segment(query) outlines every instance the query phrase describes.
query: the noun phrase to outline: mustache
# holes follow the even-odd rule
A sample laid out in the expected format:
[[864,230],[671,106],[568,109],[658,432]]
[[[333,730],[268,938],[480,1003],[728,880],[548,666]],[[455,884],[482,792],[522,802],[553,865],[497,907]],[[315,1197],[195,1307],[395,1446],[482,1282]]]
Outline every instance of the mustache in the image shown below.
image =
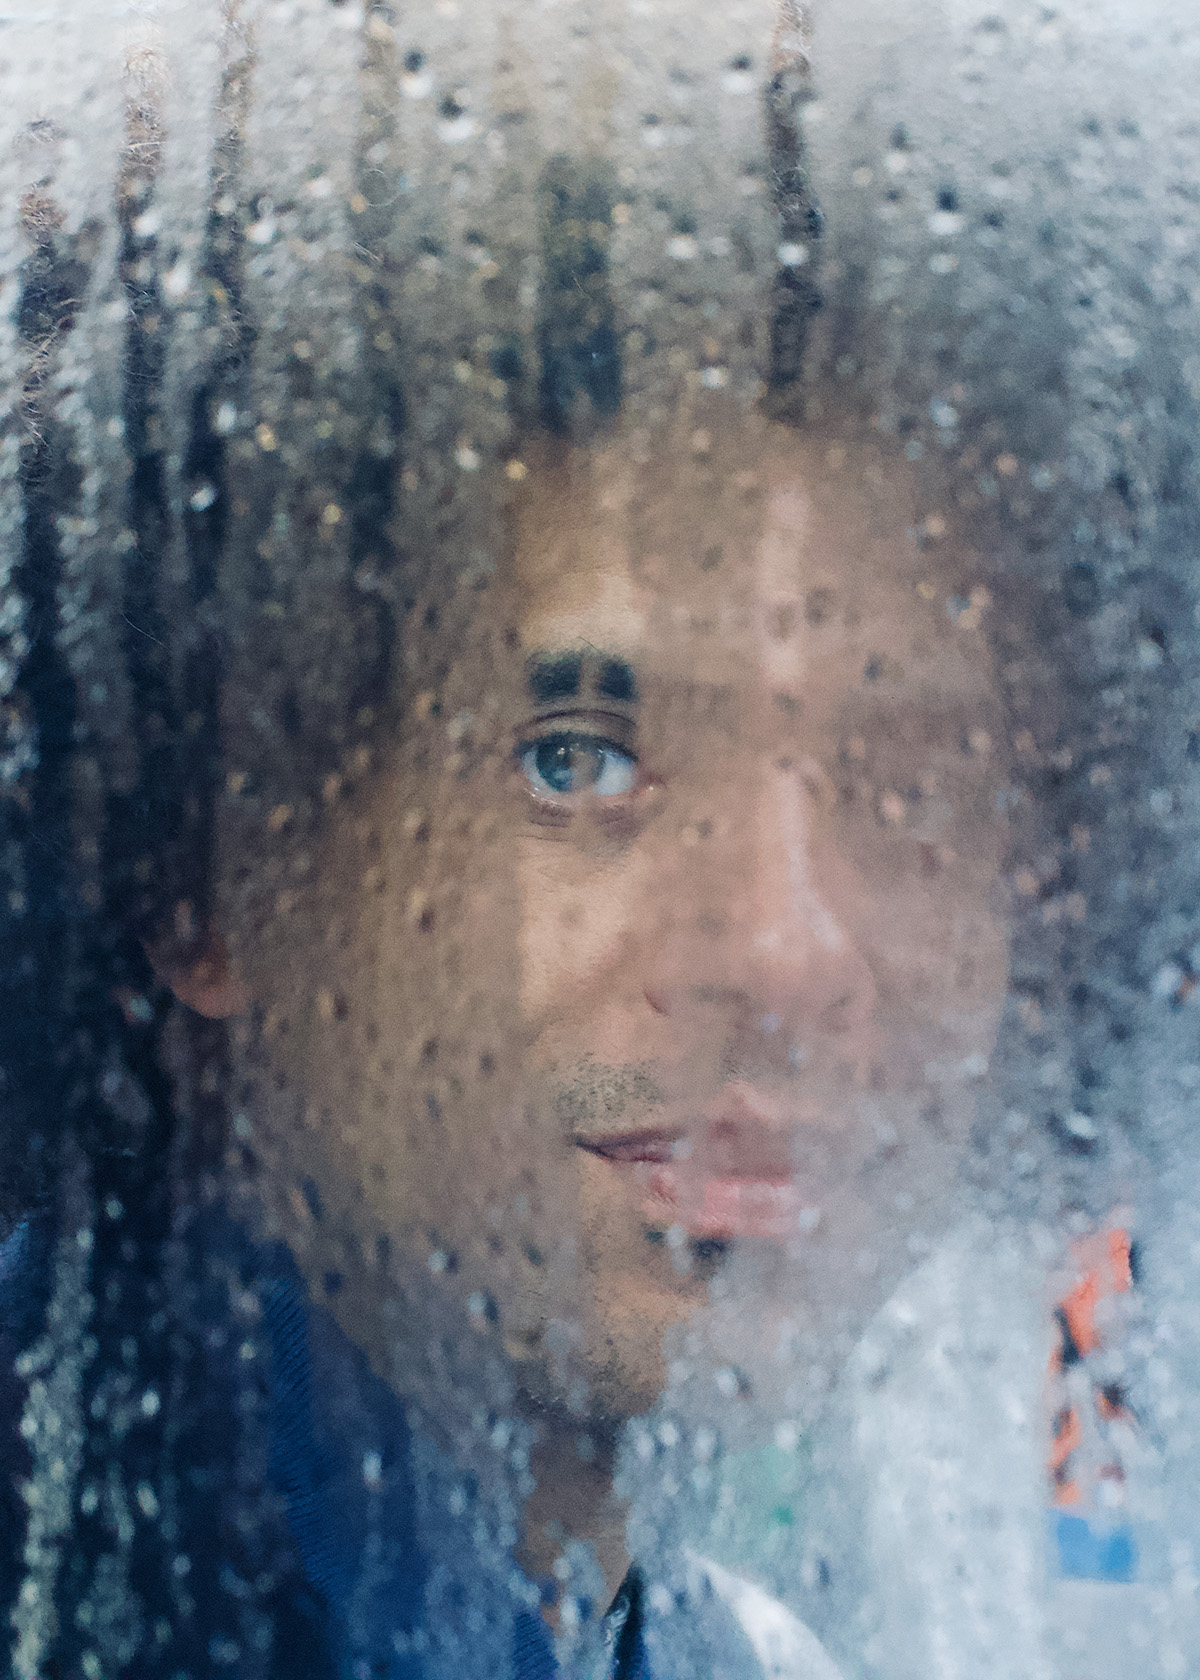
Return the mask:
[[588,1059],[553,1088],[552,1100],[554,1113],[564,1134],[574,1137],[605,1133],[634,1117],[642,1118],[663,1107],[667,1100],[648,1063],[602,1064]]

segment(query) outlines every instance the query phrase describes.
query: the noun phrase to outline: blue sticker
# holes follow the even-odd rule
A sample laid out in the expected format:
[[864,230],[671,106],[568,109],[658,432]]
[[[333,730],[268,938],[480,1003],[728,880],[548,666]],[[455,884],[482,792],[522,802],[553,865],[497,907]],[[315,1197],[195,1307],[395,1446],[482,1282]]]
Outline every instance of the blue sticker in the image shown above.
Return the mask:
[[1133,1582],[1137,1576],[1138,1552],[1133,1530],[1129,1525],[1111,1526],[1091,1523],[1083,1517],[1062,1512],[1051,1512],[1060,1576],[1069,1579],[1086,1579],[1110,1582]]

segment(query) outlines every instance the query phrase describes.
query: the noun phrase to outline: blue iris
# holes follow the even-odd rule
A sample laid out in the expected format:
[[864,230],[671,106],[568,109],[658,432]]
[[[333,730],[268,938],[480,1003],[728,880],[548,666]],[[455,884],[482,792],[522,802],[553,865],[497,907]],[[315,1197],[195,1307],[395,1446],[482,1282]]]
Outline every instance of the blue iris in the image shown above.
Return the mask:
[[519,763],[532,789],[543,797],[570,797],[590,793],[602,798],[620,797],[632,791],[636,776],[636,760],[614,742],[601,737],[563,731],[522,746],[519,750]]

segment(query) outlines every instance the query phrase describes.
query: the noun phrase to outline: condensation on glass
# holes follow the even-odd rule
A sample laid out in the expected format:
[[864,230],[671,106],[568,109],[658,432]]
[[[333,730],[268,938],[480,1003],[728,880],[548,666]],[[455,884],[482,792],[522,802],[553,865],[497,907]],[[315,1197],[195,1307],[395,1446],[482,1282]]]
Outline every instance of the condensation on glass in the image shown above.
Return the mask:
[[424,0],[410,8],[310,0],[30,0],[0,17],[4,418],[0,432],[0,980],[0,1576],[14,1676],[698,1680],[1185,1676],[1198,1666],[1200,1359],[1193,1128],[1198,1093],[1196,424],[1197,20],[1182,0],[1014,4],[767,0]]

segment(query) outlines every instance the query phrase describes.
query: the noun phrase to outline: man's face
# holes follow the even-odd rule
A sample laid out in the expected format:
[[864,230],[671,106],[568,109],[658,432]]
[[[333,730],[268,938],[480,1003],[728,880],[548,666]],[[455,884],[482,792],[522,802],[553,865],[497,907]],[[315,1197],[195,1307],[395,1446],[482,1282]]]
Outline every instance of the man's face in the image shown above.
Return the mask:
[[[837,1313],[868,1297],[935,1228],[1004,999],[1007,950],[995,903],[1003,837],[995,806],[1000,746],[978,604],[964,619],[947,614],[946,591],[912,541],[902,487],[862,460],[831,458],[789,440],[744,471],[719,471],[693,459],[634,471],[603,455],[531,472],[519,489],[514,550],[447,675],[413,702],[419,721],[355,810],[333,825],[324,872],[351,888],[320,953],[293,960],[289,1035],[279,1051],[342,1146],[337,1172],[360,1186],[372,1222],[500,1333],[534,1393],[620,1415],[650,1403],[661,1382],[663,1336],[705,1300],[710,1281],[737,1253],[779,1260],[794,1289],[817,1291]],[[266,964],[254,989],[279,993],[279,965]]]

